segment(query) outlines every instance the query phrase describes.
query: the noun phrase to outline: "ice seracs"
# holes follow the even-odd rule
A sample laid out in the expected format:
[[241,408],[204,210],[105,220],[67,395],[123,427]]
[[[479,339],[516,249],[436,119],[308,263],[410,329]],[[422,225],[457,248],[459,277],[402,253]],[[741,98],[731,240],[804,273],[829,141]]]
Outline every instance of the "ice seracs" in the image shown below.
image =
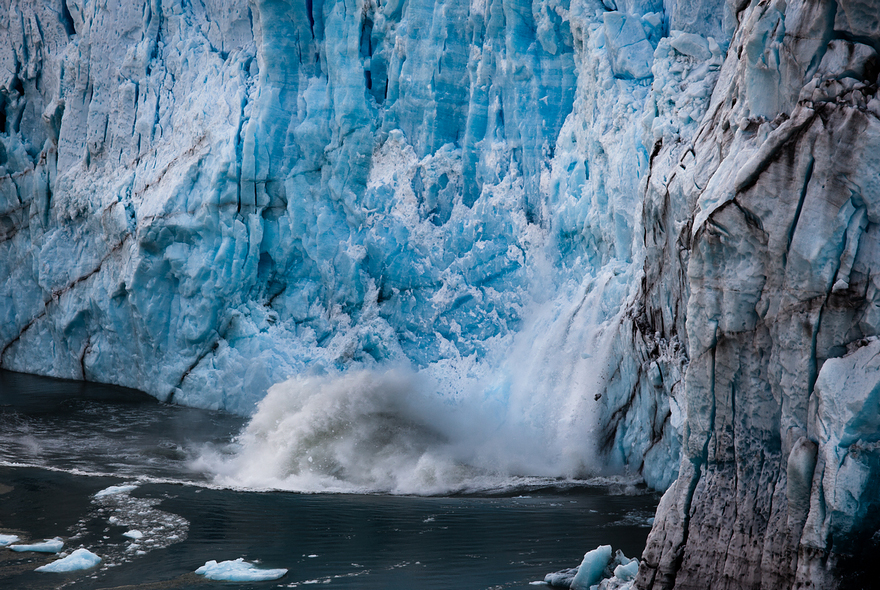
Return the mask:
[[[0,58],[12,74],[2,88],[3,128],[0,185],[0,300],[0,366],[17,370],[120,383],[184,404],[252,414],[269,387],[292,376],[405,366],[436,379],[447,398],[479,394],[502,405],[535,389],[549,439],[587,432],[602,418],[610,421],[608,451],[616,468],[641,470],[645,452],[653,453],[648,479],[659,488],[670,484],[678,465],[678,403],[668,401],[686,357],[683,346],[658,357],[607,336],[634,327],[623,303],[632,299],[640,270],[639,185],[647,172],[651,145],[643,143],[641,122],[652,109],[653,52],[667,32],[660,3],[606,12],[598,4],[542,2],[524,11],[505,1],[487,7],[462,0],[438,3],[421,0],[402,4],[359,3],[356,11],[335,0],[281,12],[273,3],[190,5],[137,3],[118,9],[73,6],[68,12],[18,1],[10,8],[22,17],[5,23]],[[555,324],[544,341],[527,374],[511,379],[503,361],[538,319]],[[565,452],[567,473],[590,471],[591,465],[576,465],[574,443]],[[649,383],[638,376],[653,361],[666,378]],[[591,356],[601,332],[603,356]],[[629,403],[635,388],[646,403]]]

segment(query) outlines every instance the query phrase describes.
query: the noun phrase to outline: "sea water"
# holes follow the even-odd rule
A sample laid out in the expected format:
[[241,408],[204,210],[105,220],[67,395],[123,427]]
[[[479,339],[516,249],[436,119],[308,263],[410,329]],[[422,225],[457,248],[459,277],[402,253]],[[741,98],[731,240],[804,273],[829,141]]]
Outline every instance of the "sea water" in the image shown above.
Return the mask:
[[527,588],[550,572],[577,565],[585,551],[607,543],[633,557],[642,551],[658,497],[623,478],[566,479],[515,477],[505,485],[497,477],[487,489],[431,495],[308,493],[274,490],[250,491],[224,482],[224,474],[204,470],[205,457],[233,453],[246,420],[232,415],[162,404],[137,392],[116,387],[46,379],[0,371],[0,534],[17,534],[24,543],[61,537],[66,554],[82,547],[103,558],[97,567],[69,573],[40,573],[34,569],[59,559],[57,555],[0,549],[0,588],[55,588],[62,585],[81,588],[227,588],[230,583],[209,581],[194,572],[208,562],[243,559],[261,568],[283,568],[289,571],[278,580],[234,585],[258,588],[324,585],[334,588]]

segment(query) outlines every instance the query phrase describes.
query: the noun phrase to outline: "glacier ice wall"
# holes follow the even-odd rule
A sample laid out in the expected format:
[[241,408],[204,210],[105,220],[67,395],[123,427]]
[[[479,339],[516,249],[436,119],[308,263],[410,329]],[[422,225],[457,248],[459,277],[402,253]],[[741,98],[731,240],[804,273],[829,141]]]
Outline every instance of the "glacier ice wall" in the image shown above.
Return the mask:
[[[692,134],[724,52],[717,43],[733,27],[729,16],[707,19],[711,3],[666,10],[660,1],[608,7],[598,2],[483,0],[466,1],[140,2],[117,5],[67,0],[34,3],[5,0],[0,11],[2,190],[0,366],[14,370],[125,384],[174,402],[251,414],[269,386],[291,376],[401,367],[428,375],[446,399],[497,399],[500,420],[517,419],[541,425],[554,460],[567,475],[595,467],[591,440],[615,469],[627,468],[663,489],[675,478],[678,459],[686,343],[678,298],[655,301],[671,327],[642,322],[637,297],[645,270],[640,201],[655,136]],[[676,86],[693,79],[691,95],[682,100]]]

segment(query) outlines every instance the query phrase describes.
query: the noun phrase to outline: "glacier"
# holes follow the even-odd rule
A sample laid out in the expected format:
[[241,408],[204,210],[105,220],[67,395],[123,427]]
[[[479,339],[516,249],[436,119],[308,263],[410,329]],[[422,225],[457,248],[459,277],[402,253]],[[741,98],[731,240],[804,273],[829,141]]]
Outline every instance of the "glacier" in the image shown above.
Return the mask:
[[[557,475],[575,476],[609,467],[642,475],[654,486],[665,489],[676,476],[683,419],[681,385],[686,358],[684,341],[635,326],[634,300],[643,263],[638,194],[650,162],[642,122],[659,97],[650,90],[654,47],[665,48],[664,64],[680,56],[665,36],[666,22],[659,3],[630,14],[591,3],[377,3],[367,2],[141,3],[122,7],[60,1],[6,4],[2,64],[9,73],[3,89],[3,212],[0,366],[12,370],[115,383],[145,391],[167,401],[252,415],[270,386],[296,376],[340,375],[349,371],[401,369],[418,373],[450,404],[495,405],[494,424],[528,422],[546,452],[530,466],[553,465]],[[721,48],[693,32],[679,47],[721,61]],[[715,75],[716,65],[668,76],[667,93],[684,74],[701,79]],[[694,101],[707,100],[711,84],[695,84]],[[670,114],[676,109],[672,96],[659,99]]]
[[[375,444],[376,418],[397,417],[407,462],[417,465],[449,442],[468,440],[510,474],[576,477],[599,472],[630,472],[665,493],[634,584],[638,588],[831,588],[847,586],[850,565],[880,549],[880,433],[877,366],[880,161],[880,4],[870,0],[490,0],[138,1],[119,6],[95,0],[1,1],[0,19],[0,368],[125,385],[167,401],[254,416],[243,453],[274,453],[297,470],[269,474],[277,482],[309,470],[319,450],[334,474],[361,465],[360,485],[373,486],[382,461],[367,465],[332,441],[339,406],[355,440]],[[312,435],[307,449],[284,435],[296,427]],[[468,434],[480,428],[493,435],[498,450]],[[474,466],[458,449],[439,457],[440,471],[449,457]],[[272,425],[280,410],[291,427]]]

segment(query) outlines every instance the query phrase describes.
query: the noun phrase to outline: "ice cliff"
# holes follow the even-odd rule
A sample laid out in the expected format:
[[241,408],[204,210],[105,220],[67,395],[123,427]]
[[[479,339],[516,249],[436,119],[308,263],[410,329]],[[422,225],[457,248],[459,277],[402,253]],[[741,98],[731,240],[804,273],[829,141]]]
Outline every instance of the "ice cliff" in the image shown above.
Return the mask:
[[[451,439],[462,432],[462,421],[436,417],[458,403],[479,415],[482,430],[540,452],[523,464],[504,464],[512,474],[576,475],[606,466],[638,473],[665,493],[636,584],[640,588],[825,588],[844,583],[847,560],[878,546],[880,439],[878,420],[880,301],[874,261],[880,260],[880,101],[877,92],[880,5],[867,1],[576,0],[364,1],[21,2],[2,0],[0,21],[0,367],[21,371],[119,383],[177,402],[253,414],[270,385],[298,375],[288,392],[316,382],[349,417],[402,415],[407,433],[417,421],[436,429],[418,440],[415,465],[429,436]],[[374,376],[389,368],[411,371],[441,401],[413,410],[407,384]],[[296,420],[322,441],[336,428],[325,407]],[[309,408],[309,403],[274,389],[263,408]],[[365,401],[352,407],[338,387],[353,378]]]
[[[452,405],[465,405],[482,417],[484,432],[505,431],[510,442],[547,452],[530,463],[546,475],[578,475],[608,464],[643,474],[651,484],[664,489],[675,479],[680,445],[682,377],[686,360],[684,332],[639,325],[634,304],[645,259],[639,200],[651,157],[644,129],[658,110],[668,134],[694,128],[722,55],[719,45],[693,33],[673,49],[661,3],[615,11],[595,2],[224,2],[5,2],[2,8],[2,194],[0,366],[20,371],[118,383],[176,402],[251,414],[269,386],[290,377],[405,368]],[[676,84],[695,77],[693,96],[678,106]],[[668,317],[680,317],[678,294],[662,304]],[[363,405],[374,414],[399,408],[381,395],[381,406]],[[652,67],[657,68],[664,87],[652,93]],[[689,51],[709,60],[694,69]]]

